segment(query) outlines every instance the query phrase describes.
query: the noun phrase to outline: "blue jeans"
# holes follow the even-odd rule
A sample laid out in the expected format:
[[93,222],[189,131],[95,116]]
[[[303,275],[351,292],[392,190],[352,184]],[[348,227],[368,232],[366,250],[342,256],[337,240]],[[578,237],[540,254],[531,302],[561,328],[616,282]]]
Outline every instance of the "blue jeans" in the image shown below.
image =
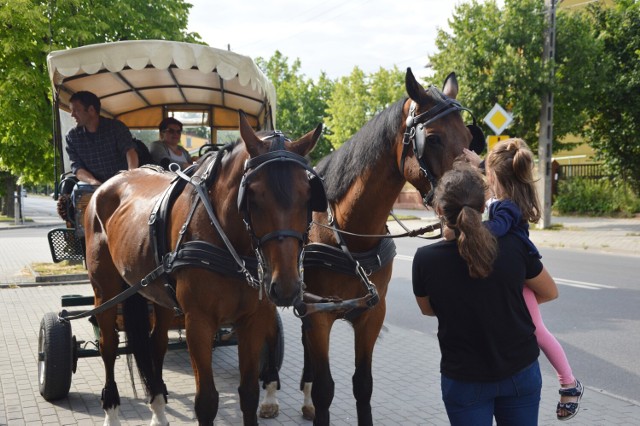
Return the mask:
[[466,382],[450,379],[443,375],[441,377],[442,396],[449,419],[452,426],[491,426],[494,415],[498,426],[536,426],[538,422],[538,414],[542,382],[538,361],[536,360],[533,364],[510,377],[496,382]]

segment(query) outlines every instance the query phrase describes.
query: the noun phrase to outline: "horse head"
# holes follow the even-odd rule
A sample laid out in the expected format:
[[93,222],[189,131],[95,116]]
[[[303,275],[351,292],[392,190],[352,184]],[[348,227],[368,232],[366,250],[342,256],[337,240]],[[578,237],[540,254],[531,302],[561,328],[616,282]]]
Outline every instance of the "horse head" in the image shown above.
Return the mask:
[[401,153],[401,167],[404,178],[420,191],[425,205],[431,204],[432,192],[441,176],[452,167],[454,160],[463,153],[463,148],[468,148],[480,153],[485,147],[484,135],[473,118],[473,124],[466,126],[459,112],[469,110],[461,105],[456,99],[458,92],[458,84],[455,73],[450,73],[445,80],[442,91],[431,85],[426,89],[417,81],[408,67],[405,80],[406,90],[410,98],[405,105],[406,128]]
[[307,241],[308,229],[311,221],[312,211],[326,211],[327,204],[323,183],[304,157],[314,148],[321,134],[322,125],[293,142],[278,131],[254,133],[245,115],[240,113],[240,134],[248,154],[238,195],[238,206],[251,236],[258,263],[258,278],[272,302],[279,306],[291,306],[302,297],[302,250]]

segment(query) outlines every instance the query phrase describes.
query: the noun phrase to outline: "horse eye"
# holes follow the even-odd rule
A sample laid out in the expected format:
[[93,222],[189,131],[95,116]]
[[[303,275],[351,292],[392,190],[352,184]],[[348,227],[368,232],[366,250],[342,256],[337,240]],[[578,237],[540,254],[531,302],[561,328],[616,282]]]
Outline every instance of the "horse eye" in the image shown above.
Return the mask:
[[434,134],[428,134],[426,138],[426,142],[429,144],[439,144],[441,139],[440,138],[438,135]]

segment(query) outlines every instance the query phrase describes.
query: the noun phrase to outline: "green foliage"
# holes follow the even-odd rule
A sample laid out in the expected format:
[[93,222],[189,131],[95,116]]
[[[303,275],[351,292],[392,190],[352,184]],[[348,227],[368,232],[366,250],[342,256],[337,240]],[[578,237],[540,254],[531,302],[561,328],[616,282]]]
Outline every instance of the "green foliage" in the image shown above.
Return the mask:
[[474,1],[458,4],[449,22],[451,33],[439,30],[436,42],[438,52],[429,57],[435,73],[434,80],[440,83],[450,71],[456,72],[462,89],[458,97],[464,105],[472,109],[479,118],[483,117],[496,102],[512,113],[515,119],[505,134],[524,138],[535,152],[537,147],[542,96],[553,89],[555,98],[554,127],[554,150],[565,148],[559,139],[570,133],[577,133],[582,129],[586,115],[586,108],[590,105],[592,77],[599,71],[593,65],[596,61],[598,50],[591,42],[589,34],[589,23],[579,15],[559,12],[557,18],[557,48],[555,60],[556,73],[555,82],[549,78],[549,72],[542,60],[545,28],[544,2],[539,0],[505,0],[503,9],[499,8],[494,0],[484,2]]
[[594,6],[589,9],[593,18],[593,35],[603,46],[604,53],[598,62],[598,66],[606,76],[594,94],[594,108],[585,128],[584,134],[597,154],[597,158],[604,160],[616,175],[624,175],[635,191],[640,193],[640,95],[640,30],[640,2],[629,0],[618,0],[612,8]]
[[333,92],[328,102],[327,112],[328,116],[325,122],[329,130],[328,138],[335,150],[353,135],[368,121],[391,104],[406,96],[404,83],[405,73],[396,67],[390,70],[381,68],[376,72],[366,76],[358,67],[354,67],[350,75],[339,79],[335,84]]
[[612,182],[607,179],[598,180],[576,178],[559,182],[559,193],[552,207],[561,214],[603,215],[612,216],[618,215],[631,216],[635,213],[640,212],[640,200],[626,184],[619,182]]
[[[323,72],[316,82],[302,75],[300,71],[300,61],[298,58],[289,66],[288,59],[277,50],[272,57],[267,61],[262,58],[257,58],[256,62],[276,88],[277,99],[276,120],[276,126],[291,138],[298,138],[314,129],[323,122],[324,113],[327,107],[327,102],[333,90],[333,82]],[[310,157],[315,161],[329,153],[332,148],[326,139],[322,137],[310,155]]]
[[350,75],[333,82],[323,72],[315,82],[300,73],[300,60],[296,59],[290,66],[289,59],[277,50],[269,60],[257,57],[256,62],[276,88],[277,98],[277,106],[276,119],[277,127],[294,139],[312,130],[320,123],[324,123],[324,136],[309,157],[315,162],[340,146],[361,128],[370,119],[389,105],[405,96],[404,73],[395,67],[390,70],[380,68],[377,72],[367,75],[356,66]]
[[190,5],[183,0],[158,0],[151,2],[144,0],[103,0],[99,2],[88,2],[80,0],[61,0],[45,2],[34,0],[11,0],[0,5],[0,169],[18,177],[25,183],[51,182],[54,178],[53,173],[52,117],[51,90],[45,58],[50,51],[109,41],[140,39],[169,39],[181,41],[196,41],[199,37],[196,33],[185,33]]

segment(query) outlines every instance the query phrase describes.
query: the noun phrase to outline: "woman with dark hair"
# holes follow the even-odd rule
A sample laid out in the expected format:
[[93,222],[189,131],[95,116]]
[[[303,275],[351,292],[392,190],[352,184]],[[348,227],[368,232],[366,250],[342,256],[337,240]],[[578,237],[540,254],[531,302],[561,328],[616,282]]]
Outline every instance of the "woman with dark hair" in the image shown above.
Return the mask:
[[168,170],[171,163],[177,163],[182,170],[194,163],[188,151],[178,143],[180,143],[183,126],[181,122],[172,117],[167,117],[160,122],[159,126],[160,140],[152,142],[150,148],[150,153],[154,163]]
[[494,417],[498,425],[537,425],[542,380],[537,359],[539,352],[534,326],[522,294],[524,283],[535,292],[540,303],[557,298],[557,286],[538,258],[530,255],[527,245],[511,232],[496,239],[482,223],[482,214],[485,204],[485,183],[480,173],[470,165],[459,162],[443,176],[435,192],[434,207],[443,224],[453,230],[455,238],[449,241],[443,241],[418,249],[413,262],[413,289],[418,304],[423,314],[438,317],[438,338],[442,356],[440,365],[442,396],[451,425],[491,425]]

